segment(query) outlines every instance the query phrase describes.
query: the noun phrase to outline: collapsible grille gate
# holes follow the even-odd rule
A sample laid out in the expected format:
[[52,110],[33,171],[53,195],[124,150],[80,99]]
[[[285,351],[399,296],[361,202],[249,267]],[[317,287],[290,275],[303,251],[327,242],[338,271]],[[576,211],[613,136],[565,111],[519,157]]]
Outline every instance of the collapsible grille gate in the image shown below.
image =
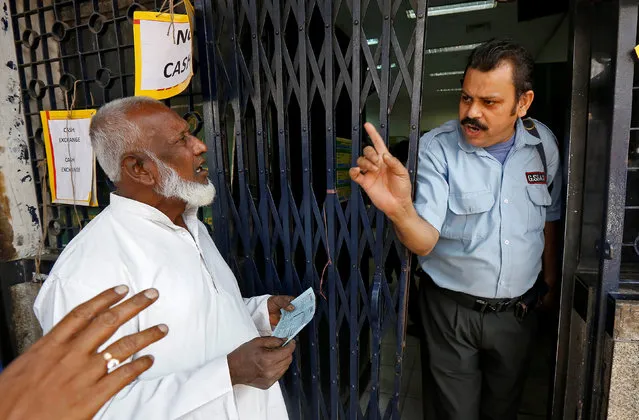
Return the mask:
[[[399,400],[407,311],[409,260],[383,215],[371,206],[354,183],[350,192],[341,167],[353,165],[363,148],[365,115],[378,115],[380,134],[389,140],[389,116],[401,92],[410,100],[410,118],[404,132],[410,139],[408,166],[414,176],[419,125],[427,1],[387,0],[198,0],[196,33],[199,60],[194,61],[195,76],[187,92],[166,102],[192,121],[195,130],[209,148],[208,161],[219,196],[202,217],[212,225],[215,241],[237,276],[244,294],[280,293],[297,294],[312,285],[319,293],[316,317],[300,337],[294,364],[283,380],[291,418],[399,418]],[[132,14],[137,9],[157,10],[162,1],[94,0],[10,0],[26,123],[42,211],[48,220],[48,250],[58,251],[79,231],[71,206],[51,206],[44,185],[44,156],[38,110],[65,109],[75,95],[75,109],[97,107],[110,99],[133,94]],[[386,407],[379,407],[382,338],[391,355],[395,370],[392,399]],[[351,140],[350,156],[343,162],[338,154],[337,137]],[[98,187],[101,205],[107,205],[109,187],[101,173]],[[95,214],[84,207],[80,211],[83,225]],[[415,20],[405,18],[408,9],[415,11]],[[367,38],[378,38],[378,44],[369,45]]]
[[[213,97],[205,106],[205,121],[211,119],[210,166],[216,168],[219,197],[215,205],[215,238],[236,272],[240,273],[243,289],[251,293],[278,292],[296,294],[310,286],[321,292],[315,320],[301,337],[296,365],[285,379],[292,418],[360,418],[366,411],[369,418],[397,416],[406,315],[408,265],[405,258],[398,281],[387,277],[385,262],[392,250],[400,248],[383,216],[368,205],[357,187],[346,197],[339,197],[335,137],[352,139],[352,153],[346,165],[354,163],[361,150],[366,112],[379,113],[381,135],[388,138],[388,116],[402,88],[412,100],[410,126],[405,127],[411,141],[410,166],[414,166],[418,131],[426,5],[403,1],[268,1],[244,0],[207,2],[204,7],[206,38],[216,40],[206,50]],[[394,398],[385,410],[378,411],[381,342],[384,332],[395,349]],[[412,25],[406,47],[399,44],[394,18],[405,15],[406,9],[414,9],[418,17],[413,21],[402,20],[403,25]],[[360,379],[369,367],[371,374],[371,403],[360,407]],[[368,97],[378,97],[379,109],[365,109]],[[379,38],[379,45],[369,46],[366,38]]]

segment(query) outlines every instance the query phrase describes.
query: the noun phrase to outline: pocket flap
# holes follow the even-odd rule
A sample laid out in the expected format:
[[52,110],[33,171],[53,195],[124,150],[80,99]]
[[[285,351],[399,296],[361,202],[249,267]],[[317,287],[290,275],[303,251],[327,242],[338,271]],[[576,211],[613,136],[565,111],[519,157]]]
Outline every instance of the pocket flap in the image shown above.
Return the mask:
[[528,195],[530,199],[535,205],[542,206],[550,206],[552,199],[549,193],[546,185],[528,185],[527,188]]
[[458,194],[450,194],[448,203],[450,209],[454,214],[461,215],[474,214],[486,212],[493,207],[495,200],[491,191],[482,191],[481,192],[477,192]]

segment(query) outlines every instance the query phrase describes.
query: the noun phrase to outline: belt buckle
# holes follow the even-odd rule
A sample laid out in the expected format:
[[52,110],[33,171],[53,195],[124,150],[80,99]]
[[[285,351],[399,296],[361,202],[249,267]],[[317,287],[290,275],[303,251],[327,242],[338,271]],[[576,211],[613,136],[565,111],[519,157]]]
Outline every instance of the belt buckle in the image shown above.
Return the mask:
[[507,307],[509,303],[508,301],[504,301],[497,303],[494,307],[496,312],[500,312],[504,311]]
[[483,314],[484,313],[488,312],[489,309],[491,313],[492,312],[495,311],[495,307],[494,307],[488,302],[482,299],[477,299],[474,304],[479,306],[479,307],[478,311]]

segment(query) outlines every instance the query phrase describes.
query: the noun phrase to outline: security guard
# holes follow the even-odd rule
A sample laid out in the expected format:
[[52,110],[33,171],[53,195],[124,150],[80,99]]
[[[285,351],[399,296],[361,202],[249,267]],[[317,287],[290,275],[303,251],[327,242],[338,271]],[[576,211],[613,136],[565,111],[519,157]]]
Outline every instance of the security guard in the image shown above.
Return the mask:
[[[533,100],[532,79],[533,57],[522,47],[508,40],[492,40],[472,51],[465,73],[459,107],[459,120],[449,122],[423,136],[420,141],[414,204],[409,175],[405,167],[390,154],[373,125],[365,124],[375,147],[366,147],[350,175],[367,193],[375,205],[390,218],[402,243],[419,256],[419,264],[426,274],[421,283],[421,311],[429,362],[424,366],[426,375],[433,379],[434,389],[424,392],[435,410],[436,419],[472,420],[477,419],[516,420],[536,323],[535,308],[540,301],[552,300],[556,289],[555,232],[554,222],[560,218],[560,194],[561,188],[558,150],[555,137],[549,129],[537,121],[524,118]],[[537,281],[544,259],[544,280]]]

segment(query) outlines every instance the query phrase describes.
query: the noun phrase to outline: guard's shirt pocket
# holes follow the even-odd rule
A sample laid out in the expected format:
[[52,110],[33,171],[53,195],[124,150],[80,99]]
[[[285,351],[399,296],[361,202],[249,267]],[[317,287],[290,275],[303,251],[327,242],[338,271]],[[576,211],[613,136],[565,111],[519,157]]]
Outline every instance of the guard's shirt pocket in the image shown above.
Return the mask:
[[527,231],[530,232],[543,230],[545,223],[547,207],[551,205],[552,199],[546,185],[527,185],[527,193],[529,201],[528,204],[528,220]]
[[480,237],[487,237],[489,226],[487,218],[487,212],[492,209],[495,203],[495,199],[491,191],[485,190],[485,191],[454,193],[449,194],[447,215],[442,228],[441,236],[450,239],[472,239]]

